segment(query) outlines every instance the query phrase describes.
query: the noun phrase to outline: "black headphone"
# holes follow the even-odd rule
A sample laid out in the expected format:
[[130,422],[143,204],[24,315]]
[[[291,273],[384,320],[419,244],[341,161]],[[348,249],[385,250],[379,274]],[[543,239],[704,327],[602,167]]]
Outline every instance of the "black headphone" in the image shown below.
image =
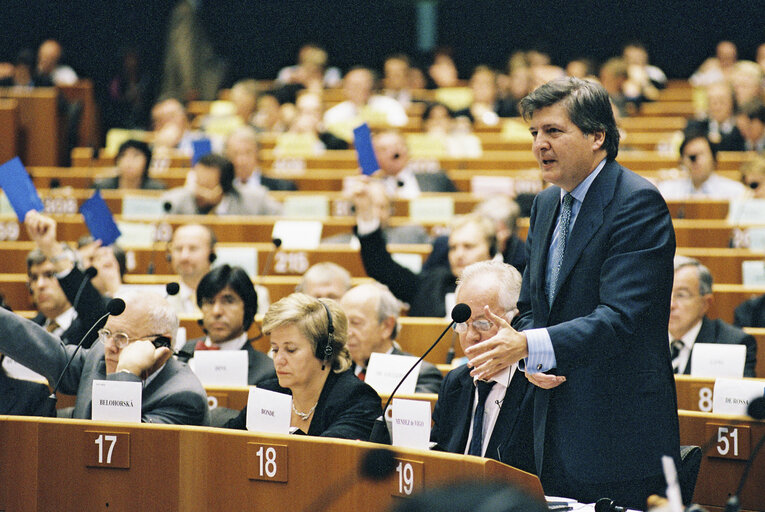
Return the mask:
[[325,366],[331,359],[333,354],[334,336],[334,329],[331,312],[327,305],[323,302],[319,301],[324,308],[327,314],[328,323],[327,328],[327,337],[325,338],[324,343],[317,343],[315,356],[322,361],[322,370],[324,370]]

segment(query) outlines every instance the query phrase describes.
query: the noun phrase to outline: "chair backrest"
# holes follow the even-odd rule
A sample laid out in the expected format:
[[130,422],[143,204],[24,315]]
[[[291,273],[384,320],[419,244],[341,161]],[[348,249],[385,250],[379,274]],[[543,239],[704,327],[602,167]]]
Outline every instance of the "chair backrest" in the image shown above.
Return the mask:
[[703,454],[701,448],[697,446],[681,446],[680,451],[681,461],[678,476],[682,497],[683,503],[687,505],[692,502],[694,491]]

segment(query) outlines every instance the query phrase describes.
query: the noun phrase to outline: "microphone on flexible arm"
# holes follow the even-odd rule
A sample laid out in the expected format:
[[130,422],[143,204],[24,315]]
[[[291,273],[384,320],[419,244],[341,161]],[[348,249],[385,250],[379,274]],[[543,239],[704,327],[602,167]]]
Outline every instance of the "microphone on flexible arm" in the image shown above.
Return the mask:
[[81,295],[87,282],[88,282],[97,275],[98,272],[96,268],[91,266],[83,272],[84,276],[78,288],[72,303],[72,307],[76,312],[80,301]]
[[457,337],[458,336],[454,335],[452,337],[451,344],[448,349],[445,361],[446,364],[452,364],[452,362],[455,356],[455,345]]
[[370,441],[385,444],[390,444],[391,438],[385,418],[386,412],[396,392],[406,379],[417,366],[431,352],[444,336],[452,327],[455,323],[463,323],[469,319],[471,315],[471,308],[466,304],[460,303],[455,305],[451,312],[451,316],[452,320],[436,340],[404,375],[392,391],[382,411],[382,416],[376,419],[370,437]]
[[157,224],[156,232],[154,237],[154,241],[150,255],[150,259],[149,263],[147,267],[147,274],[151,275],[155,273],[155,266],[156,244],[159,241],[164,241],[162,240],[158,240],[159,236],[160,228],[162,225],[165,218],[170,212],[172,205],[168,200],[163,203],[163,214]]
[[268,254],[267,258],[264,264],[263,271],[261,274],[261,278],[269,275],[272,269],[275,256],[276,253],[282,244],[282,240],[279,238],[273,238],[272,243],[274,246],[274,250]]
[[[741,508],[740,499],[739,497],[748,478],[752,466],[757,455],[765,442],[765,435],[763,435],[755,446],[748,460],[739,482],[739,485],[736,491],[727,501],[725,507],[725,512],[739,512]],[[759,397],[752,400],[749,404],[747,410],[747,414],[752,418],[756,420],[761,420],[765,419],[765,397]]]
[[103,320],[110,316],[118,316],[124,312],[126,306],[124,300],[119,298],[115,298],[110,300],[106,307],[107,312],[100,317],[90,328],[81,339],[78,343],[76,347],[56,381],[51,394],[48,398],[48,402],[52,407],[51,413],[55,410],[56,402],[57,402],[56,393],[65,374],[72,361],[84,342],[90,335],[94,329],[99,326]]

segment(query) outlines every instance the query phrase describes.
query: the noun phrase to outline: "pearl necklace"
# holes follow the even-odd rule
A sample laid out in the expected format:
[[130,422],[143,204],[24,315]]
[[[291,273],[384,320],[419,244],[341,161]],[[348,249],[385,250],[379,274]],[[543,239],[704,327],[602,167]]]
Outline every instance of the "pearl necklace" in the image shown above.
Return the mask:
[[311,415],[312,415],[316,408],[318,404],[318,400],[314,405],[309,411],[304,413],[297,410],[295,406],[293,401],[292,405],[292,409],[295,414],[299,416],[302,420],[303,421],[307,421]]

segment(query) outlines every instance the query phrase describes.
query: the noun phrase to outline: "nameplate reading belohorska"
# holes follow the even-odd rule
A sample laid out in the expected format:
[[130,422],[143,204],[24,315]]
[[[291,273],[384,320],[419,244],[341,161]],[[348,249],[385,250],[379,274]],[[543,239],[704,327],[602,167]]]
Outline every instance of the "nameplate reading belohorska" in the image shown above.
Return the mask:
[[248,398],[246,425],[248,431],[282,434],[289,434],[291,420],[292,396],[267,390],[251,387]]
[[92,386],[92,419],[98,421],[113,421],[141,423],[142,390],[142,382],[131,382],[100,380],[94,380]]

